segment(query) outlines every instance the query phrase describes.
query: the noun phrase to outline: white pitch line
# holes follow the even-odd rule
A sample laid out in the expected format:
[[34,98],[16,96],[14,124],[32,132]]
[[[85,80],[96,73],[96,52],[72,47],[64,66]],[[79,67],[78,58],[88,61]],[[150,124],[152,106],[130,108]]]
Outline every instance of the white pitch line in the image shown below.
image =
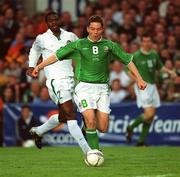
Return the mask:
[[173,177],[173,174],[164,174],[162,175],[152,175],[148,176],[150,175],[146,176],[148,175],[142,176],[132,176],[135,177]]

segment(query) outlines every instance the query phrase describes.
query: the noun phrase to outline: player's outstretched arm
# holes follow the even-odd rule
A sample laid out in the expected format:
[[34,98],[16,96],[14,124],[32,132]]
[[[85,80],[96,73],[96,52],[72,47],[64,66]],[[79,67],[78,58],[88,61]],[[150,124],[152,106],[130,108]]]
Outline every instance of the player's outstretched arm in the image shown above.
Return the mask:
[[161,68],[162,73],[163,72],[165,72],[169,74],[172,79],[176,78],[177,77],[177,73],[176,75],[175,71],[171,70],[164,66]]
[[34,69],[32,73],[33,78],[34,77],[37,77],[38,76],[38,72],[45,67],[58,61],[57,57],[55,56],[57,55],[53,55],[49,57],[42,62],[34,68]]
[[128,67],[128,68],[131,72],[134,77],[134,78],[137,83],[139,89],[144,90],[146,88],[147,84],[142,78],[139,73],[136,67],[132,61],[127,65]]

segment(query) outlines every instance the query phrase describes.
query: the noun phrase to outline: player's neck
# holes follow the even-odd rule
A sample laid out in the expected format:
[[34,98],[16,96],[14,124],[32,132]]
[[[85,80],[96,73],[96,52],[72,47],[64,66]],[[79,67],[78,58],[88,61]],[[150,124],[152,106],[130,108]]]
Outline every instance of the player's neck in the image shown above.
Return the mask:
[[57,32],[53,32],[53,33],[56,37],[60,36],[61,32],[59,31]]
[[101,41],[102,37],[101,35],[100,38],[96,38],[96,39],[89,36],[87,37],[89,41],[93,42],[97,42]]
[[147,55],[148,54],[150,53],[151,49],[148,50],[144,48],[140,48],[140,49],[142,53]]
[[52,31],[53,35],[56,35],[54,36],[59,37],[61,33],[61,30],[60,29],[56,31]]

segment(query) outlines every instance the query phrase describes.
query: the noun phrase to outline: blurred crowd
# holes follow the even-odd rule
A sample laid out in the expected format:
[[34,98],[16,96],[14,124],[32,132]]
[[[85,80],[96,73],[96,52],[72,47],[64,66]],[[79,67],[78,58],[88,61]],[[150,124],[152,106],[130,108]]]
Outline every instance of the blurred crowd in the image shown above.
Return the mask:
[[[117,42],[127,51],[132,53],[139,49],[140,39],[143,33],[151,34],[153,38],[153,48],[158,51],[159,55],[166,67],[173,69],[177,72],[177,77],[174,81],[165,74],[161,74],[157,75],[157,82],[162,101],[168,101],[175,102],[180,101],[180,27],[180,5],[178,1],[174,0],[102,0],[87,0],[85,7],[80,9],[79,14],[76,21],[72,21],[71,14],[67,11],[60,13],[61,27],[76,34],[80,38],[86,37],[86,24],[87,20],[91,15],[98,14],[104,18],[105,26],[104,37]],[[28,53],[36,36],[46,31],[47,29],[44,20],[44,15],[49,9],[48,8],[43,12],[37,12],[31,17],[27,15],[23,8],[22,1],[18,0],[10,1],[7,0],[0,3],[0,64],[0,101],[6,103],[24,103],[45,104],[51,102],[47,89],[45,86],[45,80],[43,72],[40,73],[40,77],[36,79],[29,78],[26,74],[26,70],[28,65]],[[135,99],[132,87],[133,83],[132,82],[124,70],[122,64],[115,60],[110,65],[110,82],[112,90],[111,99],[111,103],[119,103],[123,101],[131,101]]]

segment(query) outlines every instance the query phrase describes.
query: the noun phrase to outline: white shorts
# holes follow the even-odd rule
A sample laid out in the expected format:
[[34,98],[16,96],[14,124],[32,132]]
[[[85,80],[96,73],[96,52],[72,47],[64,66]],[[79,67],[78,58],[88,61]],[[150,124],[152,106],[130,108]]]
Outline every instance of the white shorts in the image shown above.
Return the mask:
[[159,94],[157,88],[155,84],[150,84],[148,83],[146,88],[144,89],[146,90],[140,90],[136,84],[135,83],[134,88],[136,96],[137,101],[137,105],[139,108],[142,107],[144,108],[149,107],[159,107],[160,105],[160,99]]
[[49,79],[46,81],[46,85],[48,89],[50,97],[51,97],[52,101],[56,104],[60,103],[61,104],[67,101],[72,99],[72,95],[74,88],[74,78],[72,77],[68,77],[70,78],[58,79]]
[[74,100],[80,112],[83,112],[88,109],[96,109],[102,112],[109,114],[111,110],[110,109],[110,103],[109,92],[109,88],[108,84],[100,84],[90,83],[80,82],[75,88],[74,96]]

